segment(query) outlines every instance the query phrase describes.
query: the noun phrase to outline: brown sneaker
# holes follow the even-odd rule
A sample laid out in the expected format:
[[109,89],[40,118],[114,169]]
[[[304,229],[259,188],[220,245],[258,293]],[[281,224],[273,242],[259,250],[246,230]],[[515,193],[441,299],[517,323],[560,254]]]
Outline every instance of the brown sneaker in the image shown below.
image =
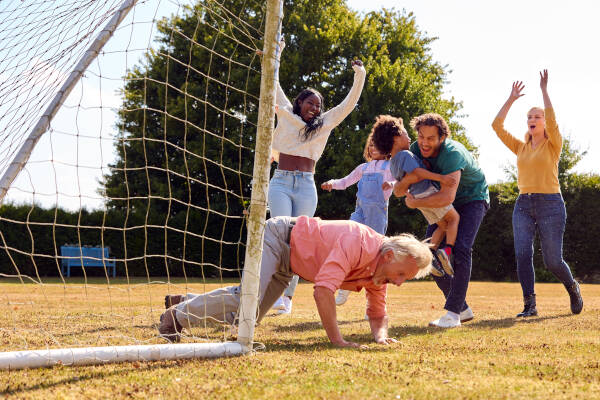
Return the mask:
[[158,329],[160,336],[166,339],[171,342],[180,342],[180,334],[182,331],[182,327],[175,316],[176,308],[168,308],[160,317],[160,323]]
[[165,309],[169,309],[171,306],[175,305],[184,301],[184,295],[166,295],[165,298]]

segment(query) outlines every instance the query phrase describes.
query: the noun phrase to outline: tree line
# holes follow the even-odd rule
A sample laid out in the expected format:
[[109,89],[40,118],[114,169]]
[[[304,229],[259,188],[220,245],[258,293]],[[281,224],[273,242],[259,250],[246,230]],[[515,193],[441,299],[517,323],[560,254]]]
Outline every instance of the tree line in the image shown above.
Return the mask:
[[[264,17],[263,5],[237,0],[228,0],[227,9],[208,9],[203,1],[179,15],[159,21],[155,48],[128,73],[117,122],[116,160],[102,182],[102,191],[108,199],[104,210],[82,210],[75,212],[28,205],[4,204],[0,209],[0,274],[58,275],[61,244],[103,245],[110,247],[111,256],[128,262],[117,262],[117,275],[142,276],[238,276],[243,266],[245,234],[244,215],[250,195],[254,140],[260,81],[260,58],[253,49],[263,47],[249,36],[240,35],[229,23],[231,15],[241,15],[249,26],[260,26]],[[407,120],[425,112],[437,112],[449,120],[453,138],[478,154],[457,119],[462,102],[442,97],[448,69],[434,60],[429,44],[436,39],[420,32],[412,13],[386,10],[361,14],[349,9],[343,0],[285,0],[283,30],[286,43],[279,72],[281,85],[290,99],[308,85],[317,89],[324,95],[326,109],[342,101],[352,84],[351,59],[360,58],[369,72],[358,107],[333,131],[316,171],[316,182],[347,175],[360,161],[365,141],[376,114],[390,114]],[[573,168],[585,153],[575,150],[567,139],[559,166],[562,190],[568,215],[564,249],[565,257],[578,279],[598,280],[597,266],[600,251],[591,239],[600,228],[590,222],[598,207],[599,175],[572,173]],[[514,172],[506,182],[490,186],[491,206],[478,235],[473,254],[473,280],[516,280],[511,220],[512,209],[518,192]],[[319,204],[316,215],[326,219],[347,219],[354,208],[356,189],[319,193]],[[401,200],[391,199],[388,234],[407,231],[423,237],[426,225],[420,212],[406,208]],[[535,262],[538,280],[551,280],[537,250]],[[412,140],[416,134],[408,127]]]

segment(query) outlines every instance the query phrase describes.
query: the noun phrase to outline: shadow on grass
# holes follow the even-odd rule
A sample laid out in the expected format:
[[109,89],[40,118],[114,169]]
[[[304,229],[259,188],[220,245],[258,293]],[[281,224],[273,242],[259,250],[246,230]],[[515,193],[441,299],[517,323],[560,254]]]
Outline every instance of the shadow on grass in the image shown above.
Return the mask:
[[509,328],[517,324],[531,324],[540,323],[544,321],[568,317],[573,314],[568,313],[563,313],[563,314],[544,316],[521,318],[511,317],[500,319],[487,319],[474,322],[470,322],[463,324],[463,327],[474,329],[488,329]]
[[[540,323],[546,320],[550,320],[568,317],[573,314],[568,313],[554,315],[523,318],[510,317],[499,319],[486,319],[467,322],[462,325],[463,328],[485,330],[490,329],[509,328],[517,324],[531,324]],[[389,334],[393,337],[400,337],[412,335],[438,334],[445,331],[445,329],[424,325],[394,326],[389,328]],[[304,332],[324,329],[320,321],[313,321],[311,322],[303,322],[290,325],[285,325],[273,327],[273,331],[281,333],[290,332]],[[338,326],[348,325],[367,322],[362,319],[354,319],[356,320],[338,321]],[[371,335],[367,335],[371,341],[372,339]]]
[[[323,329],[322,325],[320,321],[313,321],[309,322],[302,322],[291,325],[283,325],[275,326],[272,328],[274,332],[280,332],[278,333],[289,332],[303,332],[313,330],[321,330]],[[356,320],[342,321],[338,321],[338,326],[349,325],[357,323],[362,323],[366,321],[362,319],[358,319]]]
[[346,341],[353,342],[363,345],[367,345],[368,349],[363,350],[354,348],[340,348],[333,345],[328,339],[323,330],[323,340],[308,342],[299,342],[294,339],[286,340],[260,341],[266,346],[265,353],[284,352],[312,352],[333,349],[343,351],[363,351],[371,353],[376,352],[380,353],[396,350],[393,346],[380,345],[373,342],[373,337],[370,333],[366,334],[359,334],[345,335],[344,338]]
[[[133,371],[137,372],[144,371],[151,371],[161,369],[182,368],[182,363],[191,360],[177,360],[175,361],[166,361],[146,362],[123,364],[108,364],[104,366],[111,368],[110,365],[117,366],[117,367],[109,371],[105,369],[101,370],[81,371],[85,368],[97,368],[97,366],[56,366],[50,368],[63,370],[70,369],[75,375],[52,382],[42,382],[29,385],[19,385],[19,387],[12,388],[8,387],[0,392],[0,396],[15,395],[24,394],[29,392],[78,383],[90,380],[103,379],[114,376],[123,375]],[[171,363],[167,365],[164,363]]]

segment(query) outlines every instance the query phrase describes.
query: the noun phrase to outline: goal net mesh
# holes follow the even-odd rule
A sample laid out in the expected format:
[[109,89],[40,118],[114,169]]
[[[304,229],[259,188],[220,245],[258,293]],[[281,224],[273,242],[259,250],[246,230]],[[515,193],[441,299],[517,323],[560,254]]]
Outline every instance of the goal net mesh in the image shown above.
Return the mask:
[[[263,2],[250,0],[149,0],[136,3],[69,94],[4,197],[0,209],[0,351],[72,347],[165,343],[156,330],[166,294],[199,293],[239,282],[244,262],[247,212],[250,198],[259,100],[262,41],[265,11]],[[122,0],[39,0],[35,1],[3,0],[0,6],[0,174],[4,175],[29,134],[91,44],[121,6]],[[182,342],[231,340],[229,326],[206,320],[204,324],[185,333]]]

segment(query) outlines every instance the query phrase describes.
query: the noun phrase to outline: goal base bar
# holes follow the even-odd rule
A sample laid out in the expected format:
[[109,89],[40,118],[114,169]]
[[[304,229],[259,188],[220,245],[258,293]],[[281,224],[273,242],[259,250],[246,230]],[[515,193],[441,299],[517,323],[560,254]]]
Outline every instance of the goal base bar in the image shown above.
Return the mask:
[[61,365],[71,366],[80,365],[96,365],[114,363],[140,361],[151,361],[185,359],[226,357],[231,356],[242,355],[248,352],[249,348],[236,342],[226,342],[222,343],[204,343],[116,346],[35,350],[8,352],[0,353],[0,370],[14,370],[28,368],[40,368]]

